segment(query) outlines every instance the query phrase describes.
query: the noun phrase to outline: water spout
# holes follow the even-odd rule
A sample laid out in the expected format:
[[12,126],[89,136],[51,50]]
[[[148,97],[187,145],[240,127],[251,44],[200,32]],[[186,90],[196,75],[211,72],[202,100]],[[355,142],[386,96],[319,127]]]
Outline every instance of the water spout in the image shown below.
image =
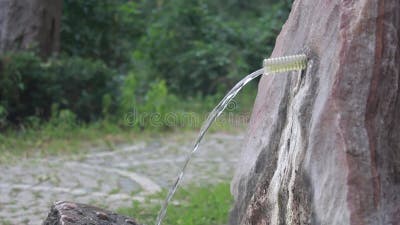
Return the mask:
[[212,124],[222,113],[229,103],[242,89],[245,85],[254,79],[264,74],[271,74],[279,72],[289,71],[296,70],[301,70],[306,68],[307,61],[307,57],[304,55],[296,55],[292,56],[268,59],[264,60],[264,68],[258,70],[248,75],[236,84],[217,105],[211,112],[206,120],[201,127],[200,132],[194,144],[192,151],[188,154],[183,166],[180,171],[165,200],[159,213],[156,221],[156,225],[161,225],[166,213],[168,205],[174,195],[182,180],[186,169],[193,156],[196,152],[204,136],[209,128]]

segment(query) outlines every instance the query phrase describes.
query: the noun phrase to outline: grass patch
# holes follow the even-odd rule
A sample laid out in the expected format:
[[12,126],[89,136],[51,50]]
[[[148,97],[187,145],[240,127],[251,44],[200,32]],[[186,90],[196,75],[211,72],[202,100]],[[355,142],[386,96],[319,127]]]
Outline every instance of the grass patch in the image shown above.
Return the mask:
[[[228,214],[233,201],[232,197],[229,190],[229,183],[221,183],[208,187],[204,187],[194,186],[179,190],[173,199],[174,204],[170,204],[163,225],[222,225],[227,224]],[[120,213],[137,219],[140,223],[149,225],[154,224],[161,205],[153,203],[150,200],[144,203],[134,202],[131,208],[121,208],[117,211]],[[161,195],[154,196],[154,198],[161,199],[165,198],[166,192]]]
[[140,132],[135,131],[127,127],[123,127],[108,121],[103,121],[95,123],[87,124],[54,126],[49,124],[45,124],[37,127],[32,127],[20,130],[8,130],[0,135],[0,163],[13,161],[13,159],[22,158],[53,156],[69,154],[75,155],[85,153],[94,148],[103,148],[112,150],[116,146],[123,143],[134,143],[138,140],[142,141],[151,136],[151,132],[144,131]]
[[[193,114],[192,119],[197,122],[190,124],[180,124],[179,126],[166,129],[150,129],[140,130],[127,126],[122,126],[112,122],[107,121],[103,121],[86,125],[66,126],[53,126],[48,124],[33,128],[28,128],[21,130],[9,130],[0,134],[0,164],[12,162],[21,158],[25,158],[55,156],[69,154],[75,155],[84,154],[92,149],[97,148],[113,150],[119,145],[124,144],[133,144],[138,141],[142,142],[157,137],[166,137],[180,133],[197,133],[204,119],[202,114]],[[246,124],[238,121],[236,125],[235,119],[230,115],[228,116],[223,116],[211,127],[210,132],[224,132],[235,133],[243,130]]]
[[[63,154],[78,154],[85,153],[89,150],[95,148],[101,148],[112,149],[121,144],[129,144],[138,141],[144,141],[155,136],[165,136],[182,132],[197,132],[208,115],[209,112],[223,96],[213,96],[203,100],[197,99],[189,100],[178,105],[174,111],[167,115],[175,116],[166,118],[173,122],[167,127],[163,126],[165,123],[156,121],[155,123],[143,128],[130,123],[129,114],[116,117],[111,117],[97,122],[87,123],[77,123],[69,112],[61,113],[61,116],[53,118],[48,122],[42,123],[37,119],[33,118],[30,122],[25,124],[17,129],[8,129],[0,133],[0,163],[13,162],[13,159],[51,156]],[[226,132],[233,133],[242,131],[247,125],[251,110],[255,93],[254,88],[247,87],[244,92],[229,105],[225,111],[210,128],[210,132]]]

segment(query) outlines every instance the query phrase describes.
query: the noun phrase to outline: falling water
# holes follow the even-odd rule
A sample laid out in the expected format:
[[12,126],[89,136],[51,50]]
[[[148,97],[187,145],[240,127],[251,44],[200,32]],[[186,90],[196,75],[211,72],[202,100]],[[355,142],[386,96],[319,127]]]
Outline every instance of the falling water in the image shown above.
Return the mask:
[[245,85],[254,79],[263,74],[264,69],[260,69],[248,75],[243,79],[236,84],[218,104],[211,112],[208,116],[207,120],[203,124],[196,140],[194,146],[192,150],[188,155],[184,164],[179,174],[169,192],[165,200],[159,213],[157,218],[156,225],[161,225],[162,222],[166,214],[167,208],[172,198],[175,193],[181,182],[187,167],[192,158],[194,154],[198,149],[199,145],[201,142],[205,134],[214,121],[220,116],[229,103],[242,89]]

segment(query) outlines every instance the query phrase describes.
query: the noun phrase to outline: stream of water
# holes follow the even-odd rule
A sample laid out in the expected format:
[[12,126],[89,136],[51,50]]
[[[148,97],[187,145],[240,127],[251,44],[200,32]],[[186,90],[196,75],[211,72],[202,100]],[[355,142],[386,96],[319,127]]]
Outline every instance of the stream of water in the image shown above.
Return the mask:
[[170,202],[181,182],[184,176],[187,167],[193,156],[196,152],[204,136],[209,128],[212,124],[222,113],[229,103],[242,89],[249,82],[263,74],[264,69],[260,69],[248,75],[236,84],[217,105],[210,113],[207,119],[203,124],[201,128],[198,136],[194,144],[192,151],[188,154],[183,166],[180,171],[178,176],[170,189],[168,194],[165,200],[159,213],[156,221],[156,225],[161,225],[164,218],[166,214],[168,206]]

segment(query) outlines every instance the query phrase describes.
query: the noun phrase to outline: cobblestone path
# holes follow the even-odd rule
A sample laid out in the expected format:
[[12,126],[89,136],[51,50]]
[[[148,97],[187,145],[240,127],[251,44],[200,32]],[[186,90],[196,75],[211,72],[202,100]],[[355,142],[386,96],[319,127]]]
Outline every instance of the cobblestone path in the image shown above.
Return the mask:
[[[172,183],[192,146],[195,133],[186,133],[179,135],[173,134],[166,138],[160,138],[152,139],[127,146],[120,146],[112,150],[93,150],[84,155],[57,157],[42,159],[25,159],[9,165],[0,165],[0,225],[17,225],[26,224],[39,225],[45,218],[51,204],[56,201],[63,200],[73,201],[101,206],[114,210],[119,207],[131,205],[131,200],[143,201],[149,195],[169,187]],[[201,184],[207,184],[230,180],[233,174],[234,167],[238,157],[243,137],[239,134],[214,133],[207,136],[189,167],[184,179],[184,186],[190,183]]]

